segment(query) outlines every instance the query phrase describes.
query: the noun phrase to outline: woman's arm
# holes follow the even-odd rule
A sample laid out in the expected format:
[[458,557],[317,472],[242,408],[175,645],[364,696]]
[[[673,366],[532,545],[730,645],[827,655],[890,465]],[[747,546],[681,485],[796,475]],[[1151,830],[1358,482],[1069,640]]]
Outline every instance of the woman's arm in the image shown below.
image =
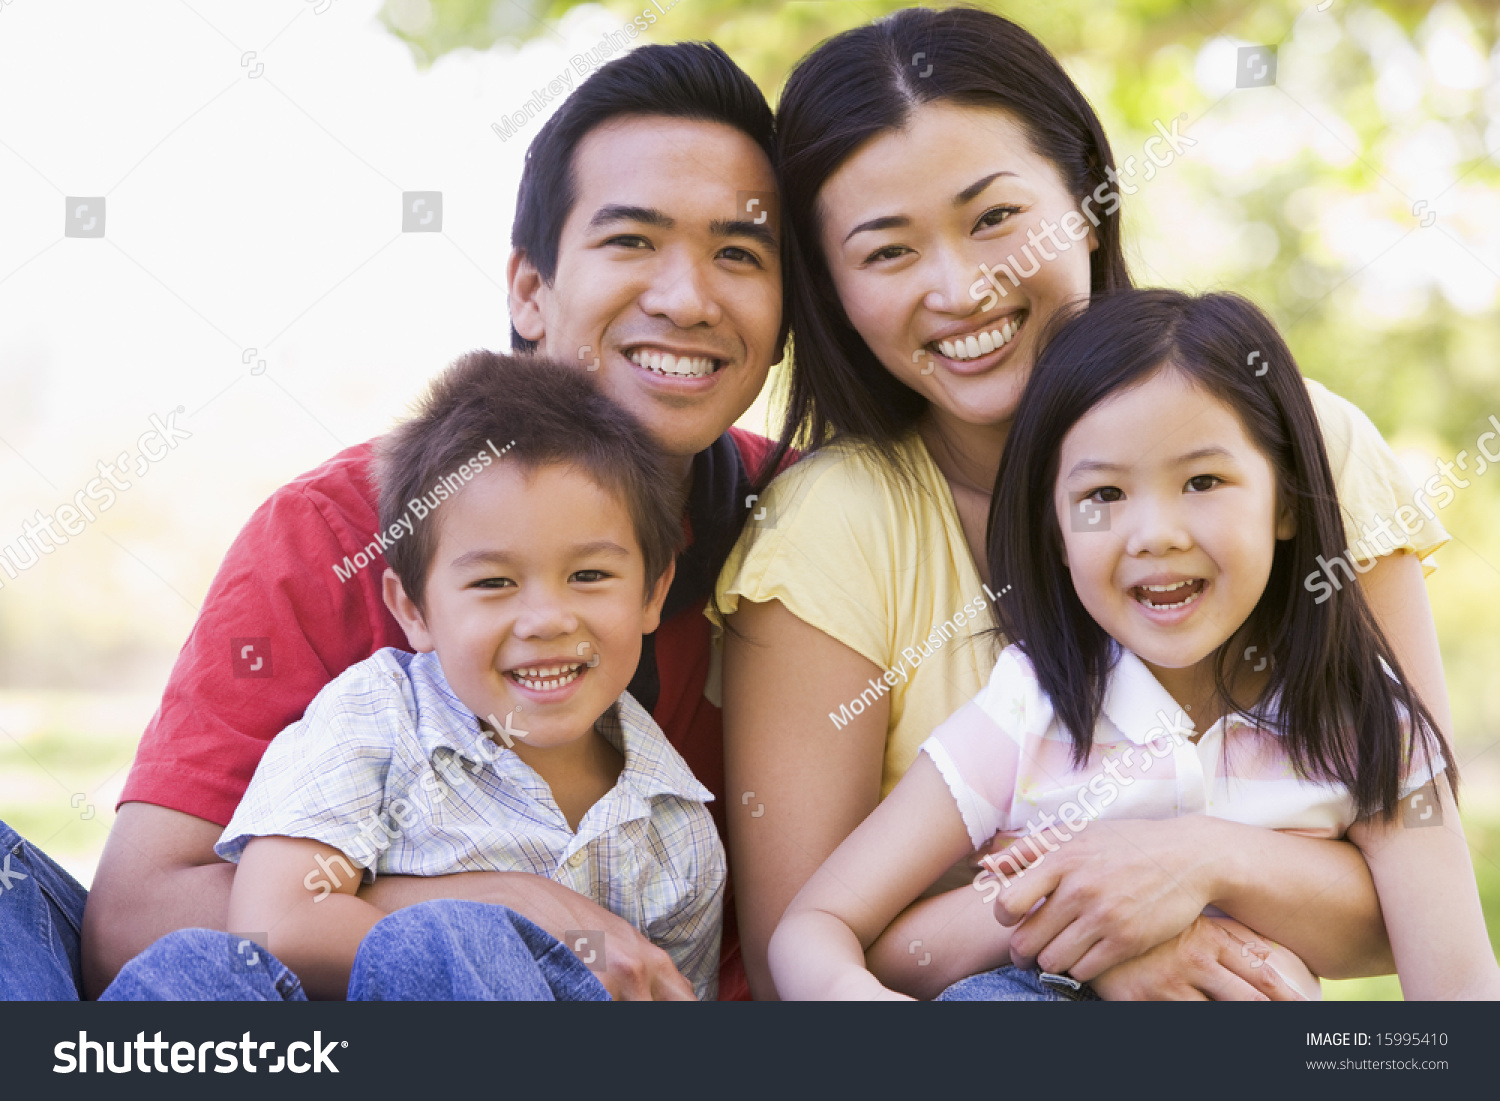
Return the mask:
[[737,901],[741,949],[751,990],[757,999],[777,997],[767,962],[768,942],[788,904],[818,867],[878,804],[890,708],[884,696],[845,726],[834,728],[827,714],[856,698],[881,671],[870,661],[794,615],[779,602],[741,602],[725,633],[724,690],[725,775],[729,846]]
[[1446,783],[1441,781],[1427,785],[1406,799],[1394,820],[1367,819],[1355,824],[1348,833],[1365,856],[1381,898],[1404,997],[1409,1000],[1500,999],[1500,970],[1488,937],[1470,857],[1455,803]]
[[895,789],[813,874],[787,909],[770,942],[768,957],[778,991],[787,999],[885,998],[892,993],[867,970],[865,951],[901,911],[972,846],[956,803],[935,764],[921,753]]

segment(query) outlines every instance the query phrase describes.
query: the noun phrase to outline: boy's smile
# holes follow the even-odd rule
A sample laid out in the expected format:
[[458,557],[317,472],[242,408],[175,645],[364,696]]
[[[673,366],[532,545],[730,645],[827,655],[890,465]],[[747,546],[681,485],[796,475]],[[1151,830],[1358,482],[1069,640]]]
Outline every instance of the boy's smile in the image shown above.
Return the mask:
[[421,613],[399,615],[415,649],[436,650],[446,678],[461,702],[533,768],[552,751],[575,745],[628,686],[639,659],[642,635],[656,629],[673,570],[647,591],[644,561],[625,502],[574,467],[553,464],[528,472],[512,461],[501,459],[437,509],[438,536]]

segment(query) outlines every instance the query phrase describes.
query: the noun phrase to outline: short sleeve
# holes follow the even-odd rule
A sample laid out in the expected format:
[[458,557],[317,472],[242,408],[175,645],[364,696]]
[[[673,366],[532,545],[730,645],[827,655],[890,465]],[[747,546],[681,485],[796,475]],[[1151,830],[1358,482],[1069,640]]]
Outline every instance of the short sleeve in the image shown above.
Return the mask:
[[373,868],[382,845],[377,829],[395,744],[404,733],[395,724],[414,730],[415,718],[401,681],[391,675],[401,668],[382,654],[353,666],[317,695],[304,717],[279,733],[264,753],[247,790],[214,850],[221,858],[236,863],[251,839],[268,835],[315,839],[341,851],[373,880]]
[[1009,817],[1027,731],[1037,717],[1035,703],[1038,695],[1034,670],[1019,649],[1013,646],[1003,651],[995,666],[988,684],[935,731],[919,748],[933,760],[955,800],[974,848],[983,847],[997,832],[1009,827]]
[[756,518],[747,524],[721,572],[709,616],[718,625],[737,609],[740,598],[757,603],[778,600],[794,615],[883,668],[890,664],[892,613],[879,599],[888,588],[894,559],[892,511],[886,481],[891,475],[877,468],[861,451],[833,446],[807,456],[781,473],[762,496]]
[[192,630],[175,663],[157,711],[144,734],[119,802],[148,802],[219,823],[227,823],[270,739],[301,716],[321,689],[341,672],[384,646],[406,646],[399,627],[384,606],[379,585],[385,562],[378,552],[365,568],[346,578],[333,569],[363,553],[378,522],[368,478],[369,444],[351,449],[274,493],[255,513],[236,538],[210,586]]
[[1425,574],[1436,568],[1428,559],[1452,538],[1435,516],[1428,498],[1410,478],[1393,451],[1366,415],[1355,405],[1310,379],[1306,385],[1321,426],[1345,524],[1347,544],[1362,558],[1366,556],[1361,544],[1375,557],[1403,550],[1415,554],[1422,560]]

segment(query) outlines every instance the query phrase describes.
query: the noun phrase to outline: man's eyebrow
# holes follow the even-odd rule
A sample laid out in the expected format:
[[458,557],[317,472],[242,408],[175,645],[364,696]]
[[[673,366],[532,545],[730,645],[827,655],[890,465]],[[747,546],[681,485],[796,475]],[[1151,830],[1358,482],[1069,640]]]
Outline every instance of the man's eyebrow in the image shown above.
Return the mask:
[[616,222],[627,221],[641,223],[663,229],[671,229],[676,224],[672,218],[658,209],[621,204],[611,204],[602,207],[595,211],[588,224],[590,230]]
[[[1208,445],[1183,454],[1169,461],[1170,466],[1183,466],[1209,458],[1234,459],[1233,453],[1221,445]],[[1088,473],[1105,473],[1116,472],[1127,469],[1126,464],[1115,463],[1098,460],[1083,460],[1076,464],[1069,472],[1067,476],[1070,480],[1079,474]]]
[[960,206],[970,201],[982,192],[991,182],[1002,176],[1017,176],[1016,173],[1007,170],[1003,170],[991,174],[977,181],[961,191],[955,196],[954,205]]
[[853,228],[845,237],[844,243],[857,234],[863,232],[906,227],[910,225],[910,220],[907,216],[897,215],[893,216],[884,216],[861,223]]
[[760,243],[770,250],[778,249],[778,243],[775,235],[765,221],[758,223],[751,220],[716,220],[710,223],[710,233],[717,237],[747,237]]

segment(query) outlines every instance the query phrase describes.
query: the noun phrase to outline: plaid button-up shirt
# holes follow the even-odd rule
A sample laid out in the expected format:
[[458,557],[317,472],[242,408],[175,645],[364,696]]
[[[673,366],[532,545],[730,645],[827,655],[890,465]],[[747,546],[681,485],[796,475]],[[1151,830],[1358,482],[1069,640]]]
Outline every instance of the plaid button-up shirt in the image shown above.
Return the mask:
[[716,995],[726,863],[723,847],[706,804],[714,796],[696,779],[652,718],[627,692],[597,721],[596,728],[625,758],[616,785],[588,810],[573,832],[544,780],[512,751],[492,741],[452,691],[435,656],[387,648],[348,669],[317,696],[304,716],[273,739],[215,851],[235,863],[252,837],[277,835],[315,839],[343,852],[369,882],[381,874],[433,876],[468,871],[518,871],[545,876],[587,897],[629,922],[669,955],[703,1001]]

